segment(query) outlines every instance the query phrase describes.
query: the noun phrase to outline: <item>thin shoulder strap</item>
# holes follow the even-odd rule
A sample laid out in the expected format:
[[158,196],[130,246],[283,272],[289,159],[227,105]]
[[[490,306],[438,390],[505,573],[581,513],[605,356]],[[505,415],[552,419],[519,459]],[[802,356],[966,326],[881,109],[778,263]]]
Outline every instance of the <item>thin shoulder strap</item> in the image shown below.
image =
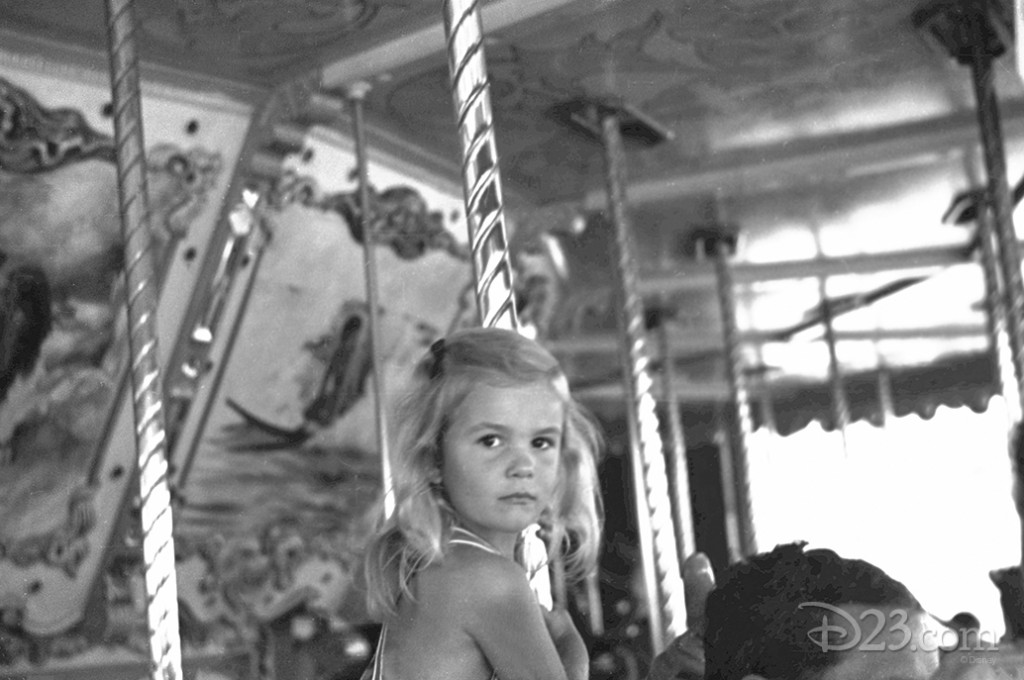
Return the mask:
[[379,637],[377,646],[373,660],[372,669],[372,673],[368,680],[383,680],[383,658],[386,638],[387,626],[383,625]]
[[478,548],[484,550],[493,554],[501,556],[501,552],[485,540],[474,533],[461,527],[453,527],[451,536],[448,542],[449,544],[466,545]]

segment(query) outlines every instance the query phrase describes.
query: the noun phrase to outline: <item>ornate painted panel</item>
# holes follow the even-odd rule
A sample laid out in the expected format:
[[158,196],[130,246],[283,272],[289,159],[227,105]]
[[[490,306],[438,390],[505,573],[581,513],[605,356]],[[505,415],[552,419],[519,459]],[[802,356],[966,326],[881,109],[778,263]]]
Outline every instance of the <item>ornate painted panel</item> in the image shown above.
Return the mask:
[[[103,474],[112,422],[121,402],[126,354],[120,223],[107,88],[102,73],[78,66],[48,64],[26,71],[9,55],[0,53],[0,340],[0,588],[0,666],[60,662],[102,643],[130,656],[146,638],[144,619],[139,619],[139,578],[127,551],[109,551],[108,535],[125,536],[121,497],[115,488],[132,482],[131,467],[119,466],[117,476]],[[161,279],[161,342],[171,344],[181,303],[191,292],[196,260],[201,258],[251,110],[245,103],[164,92],[148,86],[144,98],[147,150],[150,221]]]
[[[206,630],[251,624],[266,625],[297,613],[317,617],[339,630],[366,622],[363,597],[355,580],[367,534],[380,513],[381,476],[364,275],[363,236],[356,226],[351,153],[314,143],[315,160],[298,169],[303,190],[290,194],[299,198],[272,206],[261,216],[269,233],[222,380],[196,444],[177,449],[178,487],[182,502],[178,526],[181,566],[189,584],[216,582],[214,590],[182,590],[181,598],[191,625]],[[388,412],[414,379],[414,367],[431,341],[451,327],[472,321],[464,302],[470,275],[467,247],[453,234],[451,214],[461,215],[460,199],[384,169],[371,173],[380,282],[379,293],[385,400]]]
[[[353,177],[354,155],[346,136],[320,129],[247,215],[261,237],[238,254],[247,273],[245,289],[198,291],[199,298],[224,295],[237,339],[222,357],[224,371],[206,410],[186,413],[183,431],[197,433],[171,446],[180,615],[186,667],[212,669],[211,658],[235,659],[227,675],[266,672],[287,663],[291,643],[318,640],[317,650],[335,649],[334,668],[363,661],[369,651],[366,614],[357,580],[362,544],[379,515],[381,482],[364,274],[364,243]],[[0,201],[0,252],[4,253],[1,357],[8,376],[0,418],[0,665],[49,669],[55,673],[128,673],[141,662],[147,642],[139,536],[134,502],[111,508],[132,477],[129,461],[112,467],[106,459],[131,447],[123,422],[125,355],[117,209],[110,135],[85,115],[76,108],[44,105],[28,90],[3,80],[3,190]],[[425,176],[377,150],[370,150],[371,210],[379,268],[385,399],[388,408],[408,389],[416,362],[435,336],[475,320],[460,188]],[[188,238],[221,193],[232,161],[219,149],[160,143],[149,145],[152,226],[159,232],[161,272],[165,278],[160,307],[182,310],[190,294],[178,269],[196,269],[202,253]],[[167,345],[184,330],[171,324],[161,330]]]

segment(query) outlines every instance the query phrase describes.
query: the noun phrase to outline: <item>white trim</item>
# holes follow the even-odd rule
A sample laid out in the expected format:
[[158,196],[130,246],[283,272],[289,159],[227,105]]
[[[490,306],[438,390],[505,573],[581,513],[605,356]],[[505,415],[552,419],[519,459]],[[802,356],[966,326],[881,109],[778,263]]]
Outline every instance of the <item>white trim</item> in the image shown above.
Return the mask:
[[[438,167],[430,167],[406,158],[402,158],[391,151],[388,136],[375,129],[369,135],[376,139],[369,140],[367,153],[372,162],[400,174],[413,178],[419,183],[453,197],[462,197],[462,188],[458,181],[458,168],[451,167],[445,175],[437,175]],[[352,136],[337,129],[319,126],[312,129],[309,134],[310,141],[330,146],[349,153],[355,154],[355,144]]]
[[[93,85],[109,89],[110,85],[107,58],[103,52],[59,43],[41,38],[32,38],[0,28],[0,68],[20,71]],[[190,104],[204,110],[247,115],[251,115],[255,103],[265,98],[268,92],[237,83],[170,68],[147,62],[140,62],[140,88],[144,97]]]

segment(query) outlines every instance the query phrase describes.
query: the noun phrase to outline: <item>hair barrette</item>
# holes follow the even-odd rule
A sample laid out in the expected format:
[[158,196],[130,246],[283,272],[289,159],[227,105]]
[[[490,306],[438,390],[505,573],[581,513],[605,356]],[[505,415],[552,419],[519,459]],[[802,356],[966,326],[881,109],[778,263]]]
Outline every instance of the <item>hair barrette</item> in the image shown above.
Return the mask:
[[441,376],[443,368],[443,361],[446,350],[445,339],[442,337],[433,342],[430,347],[431,362],[428,373],[431,380]]

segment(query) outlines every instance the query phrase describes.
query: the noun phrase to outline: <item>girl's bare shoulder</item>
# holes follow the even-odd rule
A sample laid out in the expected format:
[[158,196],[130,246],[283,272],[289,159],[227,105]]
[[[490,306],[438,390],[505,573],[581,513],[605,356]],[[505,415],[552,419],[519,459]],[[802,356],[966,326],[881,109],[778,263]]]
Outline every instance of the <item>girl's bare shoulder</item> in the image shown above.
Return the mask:
[[511,560],[470,546],[452,546],[441,562],[430,567],[421,575],[420,584],[425,599],[432,600],[436,597],[465,606],[494,605],[507,605],[519,600],[532,603],[533,597],[526,574],[523,568]]

